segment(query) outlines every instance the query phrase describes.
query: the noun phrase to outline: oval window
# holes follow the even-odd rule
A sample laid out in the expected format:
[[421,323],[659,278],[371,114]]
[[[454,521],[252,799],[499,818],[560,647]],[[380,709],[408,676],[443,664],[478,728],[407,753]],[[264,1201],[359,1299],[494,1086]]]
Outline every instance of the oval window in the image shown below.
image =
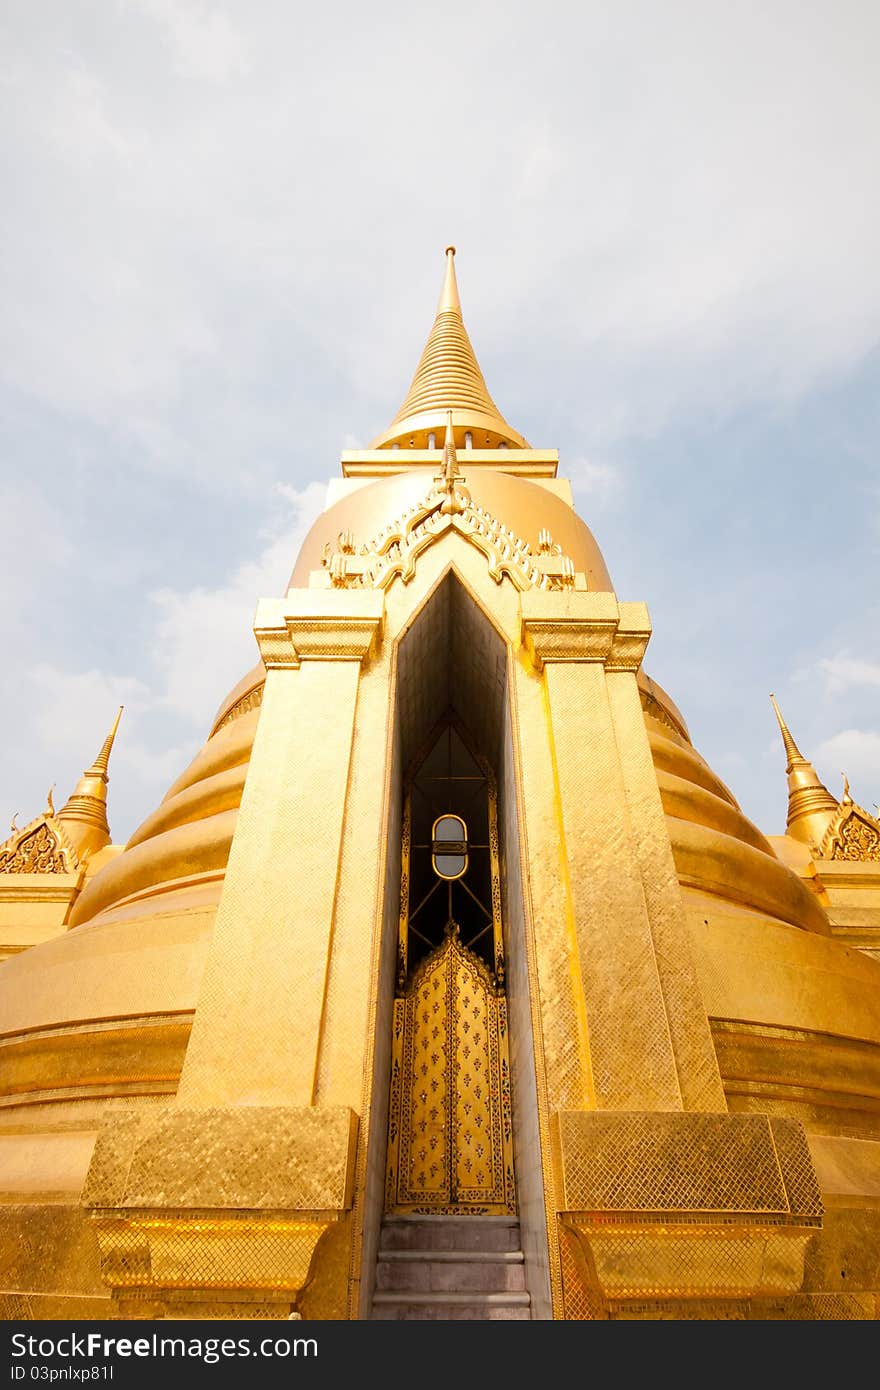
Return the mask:
[[442,879],[451,880],[460,878],[466,871],[468,864],[467,841],[467,828],[463,819],[455,814],[447,813],[437,818],[434,822],[432,830],[432,862],[435,873]]

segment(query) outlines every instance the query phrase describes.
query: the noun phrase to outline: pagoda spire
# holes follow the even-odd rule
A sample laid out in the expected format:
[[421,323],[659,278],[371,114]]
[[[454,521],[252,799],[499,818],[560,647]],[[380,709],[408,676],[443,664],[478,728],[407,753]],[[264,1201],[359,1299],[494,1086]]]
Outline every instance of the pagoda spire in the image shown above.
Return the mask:
[[820,780],[811,762],[802,755],[782,715],[774,695],[770,696],[779,726],[787,758],[786,772],[788,777],[789,796],[787,822],[787,831],[789,835],[817,848],[840,805]]
[[112,727],[92,765],[85,771],[56,819],[64,823],[65,833],[81,859],[86,850],[93,853],[110,843],[110,834],[107,816],[107,786],[109,779],[109,760],[123,711],[121,705]]
[[443,287],[438,305],[437,314],[451,311],[461,314],[461,308],[454,263],[456,248],[451,245],[445,248],[446,263]]
[[456,445],[460,448],[496,449],[500,447],[529,448],[527,441],[507,424],[490,395],[463,321],[454,261],[455,246],[446,246],[444,278],[435,320],[405,400],[389,428],[373,441],[371,449],[398,447],[433,448],[445,427],[448,412],[452,411]]

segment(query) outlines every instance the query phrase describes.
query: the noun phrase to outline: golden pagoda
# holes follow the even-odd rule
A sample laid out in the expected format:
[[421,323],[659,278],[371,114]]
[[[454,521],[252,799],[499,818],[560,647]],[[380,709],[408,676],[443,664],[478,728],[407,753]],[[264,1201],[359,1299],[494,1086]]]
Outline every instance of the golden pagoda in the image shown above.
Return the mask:
[[555,451],[533,449],[494,404],[464,325],[450,246],[438,313],[402,409],[369,450],[346,453],[282,596],[260,597],[253,629],[260,660],[221,704],[203,747],[124,847],[110,844],[105,797],[112,735],[61,812],[46,811],[0,844],[0,1068],[4,1316],[10,1318],[601,1319],[873,1319],[880,1303],[880,823],[845,793],[837,801],[798,749],[777,707],[791,789],[786,834],[765,837],[691,743],[683,714],[643,667],[652,627],[645,604],[618,598],[596,540],[576,512]]

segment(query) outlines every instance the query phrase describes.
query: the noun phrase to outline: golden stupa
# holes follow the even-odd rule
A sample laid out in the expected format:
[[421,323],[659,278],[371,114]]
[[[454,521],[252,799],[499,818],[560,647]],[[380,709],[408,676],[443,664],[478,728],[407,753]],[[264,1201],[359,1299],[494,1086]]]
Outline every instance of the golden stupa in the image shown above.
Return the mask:
[[618,600],[597,543],[574,509],[554,451],[532,449],[491,398],[463,322],[450,247],[439,309],[415,377],[395,421],[365,452],[348,452],[282,596],[260,599],[254,629],[260,660],[221,705],[203,748],[124,847],[111,844],[105,806],[113,732],[62,811],[47,809],[0,844],[3,1305],[8,1318],[874,1319],[880,1285],[880,823],[849,796],[833,797],[779,718],[791,791],[786,834],[765,838],[691,743],[682,713],[642,666],[652,627],[644,603]]

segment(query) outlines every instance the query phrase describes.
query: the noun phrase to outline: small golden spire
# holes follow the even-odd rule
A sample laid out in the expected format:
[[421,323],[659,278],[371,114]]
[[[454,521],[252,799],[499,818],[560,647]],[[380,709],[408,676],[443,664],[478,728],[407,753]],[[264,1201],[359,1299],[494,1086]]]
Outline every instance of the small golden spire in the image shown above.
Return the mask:
[[452,417],[452,413],[450,409],[447,413],[446,431],[444,441],[444,477],[447,482],[451,479],[459,475]]
[[458,466],[452,419],[452,410],[447,412],[447,420],[444,447],[444,460],[443,471],[438,480],[444,485],[445,497],[441,507],[441,514],[453,514],[462,512],[464,508],[456,493],[455,482],[462,476]]
[[47,794],[47,800],[46,809],[44,814],[48,816],[55,816],[55,811],[53,798],[54,784],[49,787]]
[[795,762],[805,762],[786,724],[774,695],[772,692],[770,698],[776,715],[788,760],[786,771],[790,771]]
[[847,774],[843,771],[841,774],[844,784],[844,789],[841,804],[853,802],[850,792],[850,788]]
[[86,770],[62,809],[57,815],[57,819],[64,822],[67,836],[81,860],[86,851],[91,853],[101,849],[111,841],[106,807],[109,760],[123,710],[121,705],[112,727],[92,765]]
[[112,727],[96,759],[91,768],[87,770],[85,776],[101,776],[106,783],[108,779],[109,760],[122,715],[124,706],[120,706]]
[[445,276],[437,311],[438,315],[447,311],[453,311],[461,313],[461,307],[454,265],[456,250],[454,246],[450,245],[445,248],[446,262]]
[[830,823],[839,808],[839,804],[820,780],[813,766],[800,752],[785,722],[775,698],[772,692],[770,696],[780,729],[787,757],[786,772],[788,776],[789,797],[787,821],[787,831],[791,836],[815,847],[819,846]]
[[444,279],[435,320],[405,400],[389,428],[373,441],[371,449],[405,445],[425,449],[429,447],[429,437],[443,427],[448,410],[454,410],[460,445],[466,433],[472,435],[475,447],[498,448],[500,444],[515,448],[529,448],[527,441],[507,424],[490,395],[463,321],[454,263],[455,246],[446,246]]

